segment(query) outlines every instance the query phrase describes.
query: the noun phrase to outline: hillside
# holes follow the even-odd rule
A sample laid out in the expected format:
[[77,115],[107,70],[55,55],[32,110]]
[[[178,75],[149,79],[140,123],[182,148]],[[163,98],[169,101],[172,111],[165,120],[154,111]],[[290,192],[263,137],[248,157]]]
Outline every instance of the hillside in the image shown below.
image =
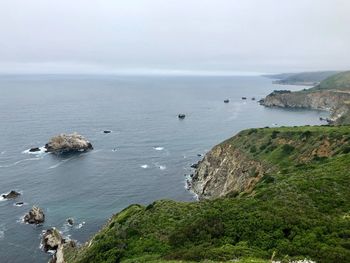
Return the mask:
[[[350,254],[350,193],[349,189],[350,177],[350,126],[333,127],[328,125],[315,127],[275,128],[254,129],[246,130],[215,147],[208,153],[200,164],[196,176],[211,177],[213,182],[226,174],[234,174],[236,178],[245,178],[238,184],[244,187],[238,190],[232,184],[222,196],[219,191],[214,191],[216,187],[223,188],[227,180],[220,180],[207,186],[220,196],[205,196],[209,199],[198,202],[187,203],[165,200],[157,201],[147,206],[132,205],[112,217],[103,229],[80,249],[66,248],[65,255],[66,262],[161,262],[178,260],[185,261],[200,261],[205,260],[222,261],[241,260],[236,262],[267,262],[272,257],[282,260],[310,258],[319,262],[349,262]],[[250,170],[240,169],[241,175],[234,167],[242,161],[250,163]],[[208,173],[197,174],[205,165],[208,169]],[[200,178],[194,178],[193,184],[197,183]]]
[[341,72],[337,71],[318,71],[316,72],[312,72],[290,73],[285,73],[273,75],[266,75],[264,76],[274,79],[278,79],[272,83],[275,83],[273,84],[292,85],[307,85],[314,86],[316,85],[327,78]]
[[339,73],[324,80],[318,85],[310,89],[306,89],[297,92],[281,91],[275,91],[259,102],[263,105],[269,107],[296,108],[304,108],[329,111],[331,114],[330,118],[333,123],[338,124],[350,124],[350,71]]

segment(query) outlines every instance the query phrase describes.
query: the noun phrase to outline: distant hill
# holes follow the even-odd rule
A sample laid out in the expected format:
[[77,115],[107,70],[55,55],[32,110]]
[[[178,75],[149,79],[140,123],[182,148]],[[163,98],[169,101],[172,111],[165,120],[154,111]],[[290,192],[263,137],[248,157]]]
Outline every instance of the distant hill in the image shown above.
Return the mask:
[[322,81],[315,87],[296,92],[285,91],[275,91],[259,102],[263,105],[269,107],[296,108],[302,108],[331,111],[330,121],[336,124],[350,124],[350,71],[346,71],[331,76]]
[[324,80],[318,85],[314,88],[311,90],[350,90],[350,71],[345,71],[347,72],[342,72],[331,76],[328,78]]
[[285,73],[273,75],[263,75],[266,77],[274,79],[278,79],[272,83],[275,83],[273,84],[292,85],[305,85],[316,86],[322,81],[333,75],[340,73],[340,71],[318,71],[317,72],[313,72],[291,73]]

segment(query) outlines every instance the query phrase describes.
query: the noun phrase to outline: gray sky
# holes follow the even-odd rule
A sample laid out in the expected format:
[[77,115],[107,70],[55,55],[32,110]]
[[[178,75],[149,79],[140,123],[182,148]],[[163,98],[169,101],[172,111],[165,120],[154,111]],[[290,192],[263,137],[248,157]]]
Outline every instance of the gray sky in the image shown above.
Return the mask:
[[0,0],[0,73],[109,73],[117,72],[132,73],[165,73],[170,72],[191,73],[246,72],[279,72],[332,69],[350,69],[350,0],[345,0],[55,0]]

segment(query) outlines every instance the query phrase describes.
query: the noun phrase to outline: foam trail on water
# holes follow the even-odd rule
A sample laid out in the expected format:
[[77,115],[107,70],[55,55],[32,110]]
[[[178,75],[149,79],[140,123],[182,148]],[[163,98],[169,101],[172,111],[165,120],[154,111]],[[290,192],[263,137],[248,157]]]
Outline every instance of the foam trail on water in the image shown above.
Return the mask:
[[149,165],[145,164],[140,166],[141,168],[145,169],[149,168]]
[[14,163],[7,165],[0,165],[0,168],[6,168],[16,166],[16,165],[21,163],[23,162],[30,161],[39,160],[42,158],[30,158],[26,159],[20,160]]

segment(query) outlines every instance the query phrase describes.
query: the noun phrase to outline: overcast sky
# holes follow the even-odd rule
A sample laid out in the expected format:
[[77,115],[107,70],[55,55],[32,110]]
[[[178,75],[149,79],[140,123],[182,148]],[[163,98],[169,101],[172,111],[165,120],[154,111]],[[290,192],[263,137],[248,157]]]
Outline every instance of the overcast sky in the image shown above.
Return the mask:
[[93,73],[134,72],[238,72],[280,72],[333,69],[341,70],[350,69],[350,0],[344,0],[55,0],[0,0],[0,73]]

